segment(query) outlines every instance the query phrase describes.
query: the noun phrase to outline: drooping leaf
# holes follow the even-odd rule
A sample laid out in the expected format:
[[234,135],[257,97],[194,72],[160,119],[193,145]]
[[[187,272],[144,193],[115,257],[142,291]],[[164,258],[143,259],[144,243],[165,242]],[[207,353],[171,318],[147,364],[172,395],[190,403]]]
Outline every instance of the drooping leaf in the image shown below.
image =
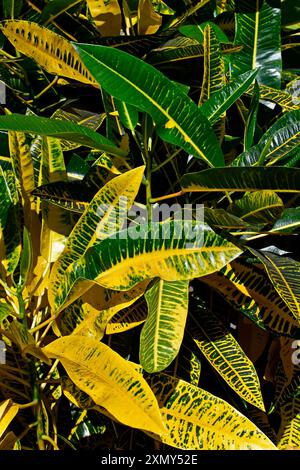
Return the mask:
[[[218,270],[241,253],[239,248],[216,234],[210,228],[199,225],[194,226],[191,238],[191,224],[170,222],[165,223],[155,223],[137,227],[133,226],[99,242],[86,251],[85,255],[72,264],[65,273],[61,272],[62,276],[59,282],[57,276],[52,276],[49,288],[49,299],[52,307],[56,310],[73,301],[90,286],[92,281],[111,289],[128,290],[144,280],[159,277],[166,281],[189,280]],[[74,288],[74,284],[80,279],[81,287]]]
[[148,306],[148,316],[142,330],[140,340],[140,363],[145,370],[150,373],[161,371],[168,367],[178,354],[183,338],[188,310],[188,291],[189,283],[186,281],[178,281],[168,282],[158,278],[153,284],[146,293],[145,296]]
[[124,359],[106,345],[94,339],[75,335],[60,338],[42,349],[50,357],[59,359],[62,363],[72,381],[93,399],[95,403],[105,408],[117,419],[124,424],[161,435],[165,430],[154,394],[134,365]]
[[6,21],[2,27],[2,31],[20,53],[21,52],[37,61],[40,66],[44,68],[47,72],[60,76],[66,77],[96,86],[98,85],[83,64],[78,55],[68,40],[48,29],[40,26],[36,23],[23,20]]
[[0,116],[0,129],[10,131],[18,131],[28,133],[34,133],[40,135],[44,135],[60,139],[70,140],[85,146],[102,150],[113,155],[126,156],[125,152],[118,148],[110,141],[104,137],[86,127],[70,122],[37,116],[25,116],[17,113],[6,116]]
[[162,374],[156,374],[147,379],[159,403],[162,418],[168,430],[167,434],[160,438],[166,444],[180,449],[197,450],[241,450],[276,449],[273,443],[248,419],[223,400],[200,388],[194,386],[184,381]]
[[196,192],[200,191],[205,192],[236,191],[241,191],[245,192],[249,191],[268,190],[279,192],[300,192],[300,169],[277,167],[261,167],[229,167],[209,169],[200,172],[187,174],[182,177],[181,182],[181,186],[184,192]]
[[216,370],[231,388],[240,396],[249,403],[265,411],[259,379],[253,364],[230,332],[216,316],[204,306],[199,303],[193,313],[191,327],[189,333],[201,351],[209,362]]
[[223,161],[223,156],[216,138],[206,118],[189,97],[161,73],[153,67],[140,60],[121,51],[101,46],[77,45],[76,46],[81,58],[90,71],[105,90],[113,96],[135,106],[151,115],[157,126],[157,131],[161,138],[169,142],[180,146],[188,152],[203,160],[210,166],[221,166]]

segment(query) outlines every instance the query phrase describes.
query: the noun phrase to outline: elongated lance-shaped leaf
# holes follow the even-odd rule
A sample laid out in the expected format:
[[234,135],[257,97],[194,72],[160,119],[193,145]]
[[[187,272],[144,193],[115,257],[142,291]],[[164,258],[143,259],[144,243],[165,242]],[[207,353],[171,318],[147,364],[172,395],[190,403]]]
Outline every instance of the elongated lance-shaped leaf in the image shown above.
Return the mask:
[[139,117],[138,114],[138,110],[134,106],[126,104],[125,102],[117,99],[114,100],[114,101],[120,117],[121,121],[124,126],[132,131],[134,131],[135,127],[137,126]]
[[299,349],[299,341],[289,338],[280,337],[280,359],[276,368],[275,381],[274,407],[278,409],[282,406],[291,401],[292,398],[300,397],[300,372]]
[[59,281],[56,275],[51,276],[49,292],[49,299],[53,309],[60,309],[78,298],[81,293],[81,288],[74,286],[77,281],[84,279],[82,290],[86,290],[92,281],[111,289],[122,290],[128,290],[144,280],[158,277],[166,281],[188,280],[217,271],[241,253],[241,249],[214,233],[208,226],[196,225],[192,228],[190,222],[172,222],[168,221],[164,223],[154,223],[137,227],[133,226],[97,243],[87,251],[85,255],[72,264],[65,272],[61,271],[62,277]]
[[179,28],[179,31],[186,36],[196,40],[200,43],[204,43],[205,37],[205,29],[209,26],[213,31],[216,37],[219,42],[225,44],[229,42],[228,38],[221,28],[216,24],[210,21],[205,22],[198,25],[185,25]]
[[226,85],[207,100],[201,107],[202,112],[206,115],[208,119],[211,124],[215,124],[228,108],[230,108],[241,95],[246,92],[257,75],[257,71],[256,70],[252,71],[249,71],[241,75],[237,78]]
[[227,302],[250,319],[258,326],[263,329],[282,335],[296,337],[300,334],[299,323],[294,317],[292,313],[273,287],[262,270],[239,259],[232,262],[219,272],[211,275],[202,277],[201,280],[221,294]]
[[277,445],[280,450],[299,450],[300,446],[300,397],[291,400],[280,408],[281,423],[277,438]]
[[106,345],[92,338],[79,335],[73,335],[60,338],[42,349],[48,357],[59,359],[62,363],[72,381],[93,399],[95,403],[105,408],[119,421],[129,426],[152,432],[159,435],[166,432],[154,394],[141,374],[136,370],[136,366],[123,358]]
[[284,210],[281,216],[276,222],[273,227],[272,226],[271,232],[275,232],[292,233],[297,230],[300,226],[300,207],[296,207],[298,208],[289,208]]
[[93,20],[98,30],[102,36],[118,36],[120,35],[122,19],[121,9],[117,0],[87,0],[87,5],[91,14]]
[[253,93],[246,124],[244,134],[244,151],[248,150],[252,146],[255,135],[256,128],[257,124],[257,116],[259,108],[260,97],[259,86],[256,81],[254,86]]
[[26,137],[24,133],[20,132],[15,132],[11,131],[8,133],[9,139],[9,145],[10,155],[14,172],[19,185],[20,189],[28,193],[32,191],[35,187],[34,180],[34,174],[33,161],[30,152],[29,146],[26,141]]
[[52,137],[43,136],[42,140],[41,157],[39,186],[49,183],[53,183],[57,181],[67,181],[67,176],[63,153],[61,145],[59,140]]
[[277,192],[300,192],[300,169],[293,168],[273,167],[226,167],[222,168],[208,169],[203,171],[184,175],[181,180],[181,186],[184,192],[209,192],[232,191],[244,191],[273,190]]
[[274,191],[255,191],[250,193],[245,193],[242,198],[235,200],[234,204],[230,205],[229,211],[241,219],[250,223],[268,223],[275,222],[281,214],[284,207],[282,199]]
[[[292,95],[285,90],[278,90],[274,88],[261,84],[259,84],[260,99],[278,104],[285,111],[289,111],[299,109],[300,104],[298,103]],[[254,92],[254,85],[251,85],[245,94],[252,96]]]
[[148,316],[145,324],[142,330],[140,340],[140,362],[144,369],[150,373],[162,371],[168,367],[178,354],[183,338],[188,310],[188,291],[189,285],[188,281],[178,281],[168,282],[158,278],[153,284],[146,293],[145,296],[148,306]]
[[199,104],[200,106],[217,91],[225,85],[225,73],[224,64],[220,48],[220,44],[212,27],[208,24],[204,30],[204,71],[201,89],[201,92]]
[[288,257],[278,256],[272,253],[266,252],[262,253],[251,248],[250,250],[263,264],[274,287],[280,296],[287,305],[294,316],[296,320],[298,320],[300,326],[300,263]]
[[150,114],[157,126],[157,131],[161,138],[169,142],[180,146],[190,154],[202,159],[210,166],[221,166],[224,160],[221,150],[214,133],[206,118],[191,99],[177,86],[160,72],[150,65],[128,54],[118,50],[100,46],[80,45],[74,45],[79,53],[81,58],[95,78],[104,89],[113,96],[135,106],[139,109]]
[[0,129],[10,131],[18,131],[27,133],[31,133],[68,140],[93,148],[101,150],[113,155],[123,156],[127,153],[115,146],[113,142],[110,141],[103,136],[86,127],[71,122],[37,116],[27,116],[19,114],[11,114],[13,115],[0,116]]
[[264,411],[265,409],[259,381],[254,365],[246,355],[239,344],[218,317],[206,308],[205,304],[203,305],[199,302],[193,312],[189,333],[201,351],[212,366],[238,395],[249,403]]
[[281,13],[280,9],[271,7],[265,0],[261,6],[259,0],[255,0],[256,7],[254,12],[246,13],[236,13],[236,27],[235,44],[242,45],[243,49],[240,53],[234,54],[231,59],[231,67],[233,76],[236,77],[250,69],[259,68],[258,78],[258,82],[272,87],[279,88],[281,80]]
[[193,450],[257,450],[262,449],[276,450],[275,446],[264,433],[260,430],[247,418],[225,401],[200,388],[192,385],[182,380],[160,373],[151,376],[147,379],[158,401],[163,420],[168,430],[167,434],[161,437],[162,442],[175,448]]
[[78,55],[68,40],[48,29],[40,26],[36,23],[23,20],[11,20],[6,22],[2,26],[2,31],[18,51],[37,61],[40,66],[44,68],[47,72],[60,76],[62,76],[97,86],[96,82],[83,64]]
[[[188,38],[179,36],[166,42],[161,46],[155,49],[152,49],[146,58],[148,62],[157,67],[167,64],[172,67],[172,65],[180,65],[182,61],[187,61],[193,59],[198,59],[204,56],[204,48],[202,44],[199,44],[198,40]],[[241,46],[229,44],[221,44],[221,49],[223,54],[230,54],[242,50]]]
[[84,255],[88,248],[97,242],[114,233],[121,229],[126,219],[126,212],[132,205],[139,189],[144,171],[143,166],[130,171],[115,178],[109,182],[101,189],[97,193],[73,229],[67,241],[64,251],[53,267],[51,274],[50,282],[58,286],[64,279],[66,270],[77,260]]
[[14,173],[10,170],[4,171],[0,165],[0,194],[1,198],[0,211],[0,245],[1,261],[8,275],[13,273],[18,265],[21,252],[21,228],[20,224],[21,220],[21,207],[18,192],[16,188],[16,178]]

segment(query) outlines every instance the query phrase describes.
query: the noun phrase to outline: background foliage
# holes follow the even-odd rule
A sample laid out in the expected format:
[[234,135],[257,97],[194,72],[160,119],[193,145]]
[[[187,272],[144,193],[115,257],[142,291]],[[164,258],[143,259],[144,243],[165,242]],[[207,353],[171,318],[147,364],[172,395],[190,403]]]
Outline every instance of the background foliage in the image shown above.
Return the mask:
[[[300,10],[295,0],[176,0],[108,0],[3,0],[0,39],[0,80],[5,86],[0,118],[0,334],[4,347],[0,368],[0,449],[169,449],[294,449],[300,446],[300,342],[300,261],[299,257],[300,127]],[[176,239],[177,221],[169,218],[170,238],[163,239],[163,223],[143,225],[140,238],[133,237],[138,227],[123,228],[127,216],[118,204],[122,195],[130,206],[149,210],[154,203],[204,204],[204,223],[195,220],[193,243]],[[146,235],[156,233],[155,243]]]

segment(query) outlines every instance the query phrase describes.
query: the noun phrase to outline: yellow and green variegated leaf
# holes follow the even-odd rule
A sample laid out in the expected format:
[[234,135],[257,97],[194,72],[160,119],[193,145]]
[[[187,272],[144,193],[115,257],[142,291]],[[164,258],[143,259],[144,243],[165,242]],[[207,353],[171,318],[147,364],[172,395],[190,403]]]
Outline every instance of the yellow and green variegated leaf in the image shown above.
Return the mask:
[[234,204],[230,206],[229,210],[236,216],[243,220],[253,224],[261,222],[264,223],[274,223],[280,216],[284,207],[282,199],[274,191],[258,191],[256,192],[246,193],[242,198],[235,200]]
[[50,183],[58,181],[67,181],[67,176],[63,153],[61,145],[59,140],[52,137],[43,136],[42,140],[41,157],[39,185]]
[[204,282],[219,293],[236,309],[240,311],[260,327],[269,331],[288,336],[293,336],[300,332],[299,327],[299,323],[268,280],[263,271],[253,265],[238,260],[230,263],[220,272],[200,278]]
[[[65,283],[69,284],[68,278],[72,275],[72,267],[73,263],[85,254],[89,247],[119,230],[126,219],[126,211],[133,203],[139,189],[144,171],[144,167],[139,167],[117,177],[110,181],[102,188],[98,191],[72,231],[67,241],[64,251],[53,267],[50,280],[49,300],[51,304],[55,309],[62,306],[65,299],[60,302],[55,300],[56,294]],[[77,298],[81,295],[79,291]]]
[[160,435],[166,431],[162,421],[158,405],[154,395],[146,381],[137,370],[135,365],[124,359],[106,345],[88,337],[73,335],[60,338],[42,349],[49,357],[59,359],[73,382],[93,399],[95,403],[103,407],[117,419],[124,424]]
[[189,383],[193,385],[198,386],[200,378],[201,372],[201,363],[199,357],[199,352],[197,349],[197,347],[191,338],[186,335],[185,336],[178,355],[173,362],[164,372],[166,374],[184,380]]
[[296,320],[300,323],[300,263],[290,258],[276,255],[265,251],[263,254],[256,250],[251,249],[252,253],[256,255],[263,264],[274,287],[280,296],[289,308]]
[[121,31],[122,16],[121,11],[119,4],[117,0],[87,0],[87,4],[91,15],[94,22],[98,30],[101,34],[101,36],[119,36]]
[[247,227],[247,223],[240,218],[228,212],[223,209],[215,209],[204,207],[204,221],[214,229],[215,228],[231,230],[234,229],[242,229]]
[[[292,95],[287,92],[283,90],[279,90],[266,86],[267,85],[259,84],[260,98],[262,100],[269,101],[277,104],[282,107],[284,111],[289,111],[299,109],[299,103],[294,99]],[[246,94],[251,95],[254,93],[254,84],[246,91]]]
[[189,333],[205,357],[226,382],[238,395],[249,403],[264,411],[265,409],[259,381],[254,365],[246,355],[234,337],[223,324],[216,315],[206,309],[206,306],[199,303],[193,314],[191,325]]
[[[73,107],[69,107],[66,109],[58,108],[51,116],[52,119],[67,120],[86,127],[90,129],[95,131],[102,125],[106,118],[105,113],[100,114],[94,113],[90,111]],[[63,151],[73,150],[81,146],[81,144],[76,143],[61,139],[60,142]]]
[[138,6],[138,35],[144,35],[155,34],[161,26],[162,22],[162,16],[154,10],[151,0],[140,0]]
[[296,207],[298,208],[290,208],[284,209],[284,210],[281,216],[275,223],[270,231],[273,232],[277,232],[292,233],[297,230],[300,226],[300,207]]
[[204,30],[204,69],[199,106],[200,106],[216,92],[225,85],[225,70],[220,48],[220,44],[216,35],[211,25],[208,24]]
[[[158,277],[166,281],[188,280],[214,272],[218,270],[241,253],[240,249],[215,233],[207,226],[195,225],[191,236],[192,225],[187,222],[172,222],[166,221],[166,223],[153,223],[148,225],[132,226],[97,243],[86,251],[85,255],[61,272],[60,281],[56,274],[52,276],[49,288],[49,297],[52,307],[56,310],[73,301],[80,295],[81,289],[86,290],[92,281],[110,289],[121,290],[128,290],[144,280]],[[74,285],[80,280],[81,287]]]
[[20,323],[16,320],[12,321],[9,326],[7,330],[13,342],[17,345],[21,352],[23,356],[30,355],[35,357],[48,364],[52,363],[51,362],[38,345],[32,334],[27,330],[24,325]]
[[[147,56],[147,61],[156,66],[167,64],[179,63],[185,60],[198,59],[204,56],[204,46],[198,42],[198,40],[180,36],[166,42],[161,46],[151,51]],[[229,54],[239,52],[242,48],[241,46],[229,44],[222,44],[221,49],[223,54]]]
[[97,83],[88,71],[80,59],[78,55],[68,40],[48,29],[40,26],[36,23],[22,20],[12,20],[5,22],[2,26],[2,31],[18,51],[29,57],[33,58],[38,64],[48,72],[57,75],[77,80],[83,83],[91,84],[97,87]]
[[257,408],[253,407],[249,407],[247,411],[247,415],[250,420],[274,443],[276,443],[276,435],[274,430],[271,426],[267,412],[265,412]]
[[162,442],[173,447],[190,450],[275,450],[276,448],[266,435],[261,431],[247,418],[223,400],[200,388],[194,386],[184,381],[162,374],[154,374],[149,377],[148,381],[158,401],[163,420],[169,432],[161,437]]
[[281,407],[280,412],[281,418],[281,422],[280,427],[277,438],[277,445],[280,450],[300,450],[300,398],[295,398],[290,401]]
[[160,279],[156,279],[147,291],[145,295],[148,307],[148,315],[142,330],[140,340],[140,363],[145,370],[150,373],[162,371],[168,367],[178,354],[183,338],[188,310],[188,297],[189,281],[176,281],[170,282]]
[[20,132],[15,132],[11,131],[8,133],[9,137],[9,147],[12,164],[15,175],[19,185],[21,189],[27,193],[29,193],[33,190],[35,186],[34,181],[34,171],[32,157],[31,157],[29,145],[26,142],[26,137],[24,133]]
[[293,398],[298,397],[300,393],[300,362],[297,357],[295,359],[295,343],[298,344],[298,342],[289,338],[280,338],[280,360],[276,370],[275,381],[275,395],[274,406],[279,408],[289,402]]
[[60,334],[64,335],[68,335],[72,333],[87,334],[100,338],[103,336],[108,323],[114,316],[118,316],[122,317],[130,307],[133,304],[143,295],[148,285],[149,281],[145,281],[129,291],[123,292],[111,291],[98,285],[93,286],[76,301],[63,310],[56,322],[56,326]]
[[0,404],[0,437],[3,437],[2,436],[7,429],[11,422],[17,414],[19,410],[19,406],[12,401],[11,399],[6,400]]
[[148,312],[147,305],[143,299],[137,301],[134,305],[126,308],[113,316],[108,322],[106,328],[106,334],[109,335],[117,333],[121,333],[127,331],[140,325],[145,322]]
[[9,316],[14,314],[15,312],[12,306],[13,305],[11,305],[4,300],[6,299],[1,298],[0,301],[0,324]]
[[14,173],[9,170],[4,172],[0,166],[0,194],[1,198],[0,211],[0,242],[1,262],[5,269],[8,275],[14,272],[19,262],[21,251],[21,232],[20,221],[21,217],[19,196],[16,187],[16,179]]

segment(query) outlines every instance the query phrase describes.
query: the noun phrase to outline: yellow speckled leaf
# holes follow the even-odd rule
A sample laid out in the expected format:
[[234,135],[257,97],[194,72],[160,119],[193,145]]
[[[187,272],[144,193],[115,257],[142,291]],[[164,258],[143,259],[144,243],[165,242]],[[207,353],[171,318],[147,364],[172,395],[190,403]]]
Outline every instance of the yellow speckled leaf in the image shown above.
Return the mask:
[[63,76],[72,79],[85,83],[91,84],[97,87],[97,84],[81,61],[78,55],[68,40],[46,28],[42,27],[35,23],[22,20],[11,20],[5,22],[2,27],[2,31],[18,51],[33,59],[48,72],[59,76]]
[[95,403],[103,407],[122,423],[132,427],[152,432],[159,435],[166,432],[155,397],[149,386],[141,374],[137,371],[136,366],[125,360],[105,344],[91,338],[74,335],[60,338],[47,346],[43,350],[50,358],[58,358],[62,363],[72,381],[93,399]]
[[281,423],[280,428],[278,434],[278,440],[277,444],[279,449],[284,450],[300,450],[300,397],[291,400],[281,407],[280,411],[281,419]]
[[275,446],[264,433],[257,428],[251,421],[223,400],[202,389],[183,381],[164,374],[156,374],[150,376],[148,381],[158,401],[163,420],[169,432],[160,439],[166,444],[180,449],[195,450],[276,450]]

